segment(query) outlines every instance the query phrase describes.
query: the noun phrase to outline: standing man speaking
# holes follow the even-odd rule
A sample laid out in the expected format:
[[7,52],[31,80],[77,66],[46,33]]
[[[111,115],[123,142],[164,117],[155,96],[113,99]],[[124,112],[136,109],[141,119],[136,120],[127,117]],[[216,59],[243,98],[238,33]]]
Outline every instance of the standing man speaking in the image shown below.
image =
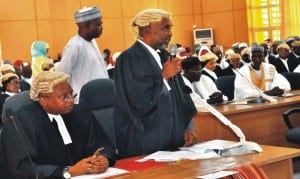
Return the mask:
[[176,148],[185,145],[185,146],[193,144],[195,140],[191,119],[196,112],[194,105],[188,93],[184,91],[184,83],[180,74],[181,68],[180,59],[175,58],[171,58],[165,49],[170,41],[172,34],[171,30],[172,24],[169,13],[160,9],[147,9],[136,15],[131,24],[132,28],[137,29],[137,41],[128,49],[123,52],[117,60],[115,69],[116,101],[115,119],[117,136],[118,149],[120,157],[125,157],[145,154],[160,150],[167,150]]
[[102,25],[102,15],[100,11],[97,7],[90,7],[81,9],[75,12],[75,20],[78,27],[78,34],[71,38],[65,47],[62,56],[61,63],[57,66],[57,71],[66,72],[70,77],[70,83],[75,93],[79,94],[81,87],[86,83],[94,79],[101,78],[109,78],[105,63],[97,44],[94,38],[98,38],[102,33],[103,28]]

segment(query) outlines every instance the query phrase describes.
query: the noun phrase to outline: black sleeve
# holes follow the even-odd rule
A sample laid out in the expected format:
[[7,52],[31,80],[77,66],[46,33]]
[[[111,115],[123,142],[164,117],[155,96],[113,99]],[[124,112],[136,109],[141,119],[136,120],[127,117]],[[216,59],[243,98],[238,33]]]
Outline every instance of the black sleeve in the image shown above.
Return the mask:
[[50,178],[63,178],[63,171],[66,166],[58,166],[51,175]]
[[103,156],[107,158],[109,162],[109,166],[113,166],[114,165],[116,161],[115,158],[115,154],[114,150],[110,147],[109,146],[105,146],[103,151],[102,154]]

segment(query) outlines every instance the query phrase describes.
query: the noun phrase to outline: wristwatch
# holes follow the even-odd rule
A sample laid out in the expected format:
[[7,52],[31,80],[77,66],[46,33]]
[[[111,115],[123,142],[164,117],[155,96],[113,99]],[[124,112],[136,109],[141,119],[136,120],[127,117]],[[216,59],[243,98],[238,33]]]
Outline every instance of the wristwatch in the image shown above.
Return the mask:
[[65,167],[63,171],[63,175],[64,179],[71,179],[72,176],[71,175],[69,171],[69,166]]

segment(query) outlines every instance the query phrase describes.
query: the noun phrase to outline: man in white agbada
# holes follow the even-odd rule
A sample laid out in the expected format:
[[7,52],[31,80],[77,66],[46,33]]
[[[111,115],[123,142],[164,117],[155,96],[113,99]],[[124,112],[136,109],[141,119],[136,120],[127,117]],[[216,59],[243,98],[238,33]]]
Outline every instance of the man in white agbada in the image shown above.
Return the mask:
[[101,34],[103,29],[102,26],[102,15],[97,7],[92,7],[88,8],[84,8],[77,11],[74,13],[76,23],[78,27],[78,34],[71,38],[68,43],[65,47],[62,56],[61,63],[57,67],[57,71],[66,72],[70,77],[70,83],[75,93],[79,94],[81,87],[87,82],[97,78],[109,78],[105,63],[97,44],[94,38],[98,38]]
[[257,45],[251,45],[251,63],[245,65],[240,69],[240,73],[236,75],[235,84],[235,91],[234,93],[235,99],[241,99],[251,97],[256,97],[261,96],[261,93],[264,93],[270,96],[275,96],[282,95],[286,91],[290,91],[291,87],[288,81],[282,75],[278,73],[273,65],[269,64],[263,62],[264,58],[263,51],[264,53],[264,47]]

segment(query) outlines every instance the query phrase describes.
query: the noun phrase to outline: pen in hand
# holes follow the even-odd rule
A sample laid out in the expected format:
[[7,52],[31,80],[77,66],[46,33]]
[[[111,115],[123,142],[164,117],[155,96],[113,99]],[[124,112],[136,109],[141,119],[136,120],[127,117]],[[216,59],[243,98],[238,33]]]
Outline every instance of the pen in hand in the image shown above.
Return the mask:
[[104,147],[102,147],[98,148],[94,153],[93,156],[97,157],[97,156],[101,155],[103,150],[104,150]]

